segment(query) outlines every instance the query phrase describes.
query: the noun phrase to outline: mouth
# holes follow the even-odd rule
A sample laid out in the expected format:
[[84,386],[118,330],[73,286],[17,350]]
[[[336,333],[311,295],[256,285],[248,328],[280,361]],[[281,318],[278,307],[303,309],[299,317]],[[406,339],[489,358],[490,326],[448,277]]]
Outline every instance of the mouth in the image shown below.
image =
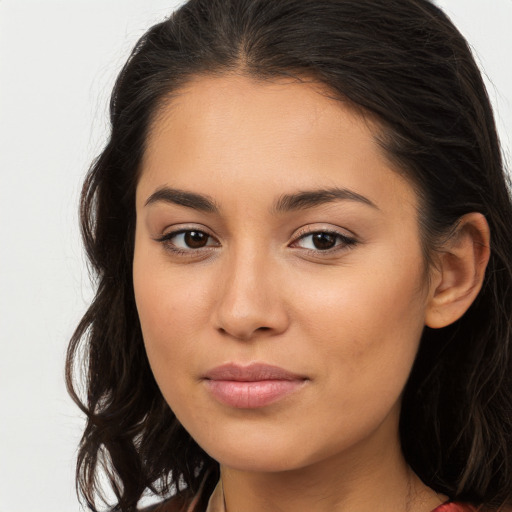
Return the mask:
[[203,378],[207,389],[216,400],[225,405],[236,408],[245,409],[251,409],[260,408],[272,404],[301,389],[309,379],[305,376],[293,373],[279,367],[260,363],[254,363],[248,366],[243,366],[235,364],[227,364],[212,369],[205,374]]

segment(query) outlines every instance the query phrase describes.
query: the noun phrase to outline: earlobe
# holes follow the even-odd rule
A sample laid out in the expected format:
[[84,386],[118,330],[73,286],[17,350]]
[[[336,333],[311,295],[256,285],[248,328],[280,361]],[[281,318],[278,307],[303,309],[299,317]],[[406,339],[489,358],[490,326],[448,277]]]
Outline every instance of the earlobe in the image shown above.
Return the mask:
[[439,253],[437,275],[427,306],[425,318],[425,324],[432,328],[440,328],[449,325],[457,320],[463,315],[473,302],[481,289],[487,264],[490,256],[490,232],[488,224],[483,214],[472,212],[461,217],[456,229]]

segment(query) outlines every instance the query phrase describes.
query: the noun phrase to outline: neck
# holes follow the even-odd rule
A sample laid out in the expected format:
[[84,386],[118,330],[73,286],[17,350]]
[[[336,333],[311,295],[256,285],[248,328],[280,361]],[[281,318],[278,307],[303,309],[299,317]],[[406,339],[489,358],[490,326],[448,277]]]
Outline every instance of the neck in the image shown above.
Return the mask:
[[[445,500],[422,483],[405,462],[397,434],[390,443],[389,432],[376,432],[375,436],[350,450],[296,469],[278,472],[246,471],[221,466],[221,475],[227,512],[395,512],[429,512]],[[383,443],[383,437],[389,441]]]

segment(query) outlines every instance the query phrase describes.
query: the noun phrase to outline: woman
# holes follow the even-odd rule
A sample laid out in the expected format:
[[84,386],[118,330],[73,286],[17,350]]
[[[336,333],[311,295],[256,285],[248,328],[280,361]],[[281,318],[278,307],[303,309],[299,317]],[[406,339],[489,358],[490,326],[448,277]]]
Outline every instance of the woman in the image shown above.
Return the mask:
[[[69,390],[88,418],[78,458],[78,486],[90,509],[97,510],[99,470],[105,469],[117,501],[111,510],[134,511],[143,493],[150,490],[164,500],[154,511],[365,511],[449,512],[475,510],[508,510],[512,503],[511,415],[512,209],[490,105],[480,74],[464,39],[436,6],[425,0],[189,0],[167,20],[151,28],[140,40],[116,82],[111,103],[111,138],[85,180],[81,206],[83,237],[98,280],[97,294],[70,343],[67,366]],[[87,397],[82,404],[72,372],[80,351],[85,348]]]

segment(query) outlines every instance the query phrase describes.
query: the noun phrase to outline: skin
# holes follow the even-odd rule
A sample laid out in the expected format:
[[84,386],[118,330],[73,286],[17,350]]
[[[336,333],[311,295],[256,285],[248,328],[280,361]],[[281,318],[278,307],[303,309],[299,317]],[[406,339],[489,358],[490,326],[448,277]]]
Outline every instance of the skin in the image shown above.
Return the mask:
[[[160,110],[150,133],[136,196],[137,221],[133,270],[135,295],[149,361],[163,395],[181,423],[205,451],[220,462],[227,512],[298,511],[430,511],[445,499],[426,487],[409,469],[399,448],[398,425],[401,394],[412,366],[425,323],[445,325],[464,312],[479,289],[475,264],[485,267],[486,255],[474,250],[474,240],[485,238],[485,223],[476,215],[463,223],[456,250],[427,277],[418,228],[418,199],[411,185],[395,171],[375,141],[377,126],[339,101],[326,97],[318,84],[284,80],[260,83],[244,76],[196,77]],[[210,369],[232,361],[243,365],[261,361],[307,377],[300,389],[273,404],[257,409],[234,408],[218,402],[209,391],[202,376]],[[303,208],[276,212],[276,203],[286,195],[327,188],[347,189],[365,199],[339,198]],[[164,187],[205,195],[218,209],[214,212],[174,203],[166,194],[153,195]],[[181,229],[204,232],[205,246],[192,249],[183,235],[171,235]],[[318,250],[311,233],[334,232],[334,248]]]

